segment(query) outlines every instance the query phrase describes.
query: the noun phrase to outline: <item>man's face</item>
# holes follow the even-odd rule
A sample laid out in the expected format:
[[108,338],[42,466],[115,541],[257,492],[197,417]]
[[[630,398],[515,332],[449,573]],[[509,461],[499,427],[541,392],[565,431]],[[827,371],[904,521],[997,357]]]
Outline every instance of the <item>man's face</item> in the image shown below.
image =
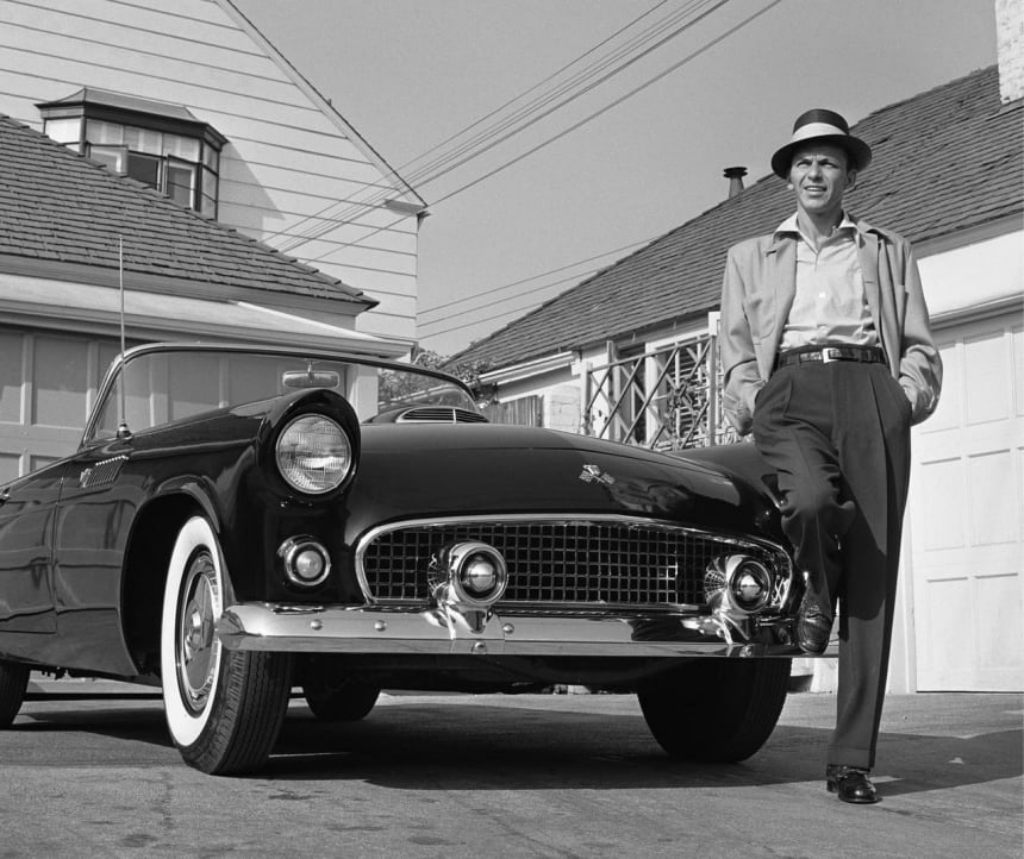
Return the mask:
[[856,176],[856,170],[849,169],[847,155],[843,149],[834,145],[809,143],[795,151],[789,175],[789,182],[794,187],[799,208],[811,215],[837,217],[842,210],[843,196],[847,188],[852,186]]

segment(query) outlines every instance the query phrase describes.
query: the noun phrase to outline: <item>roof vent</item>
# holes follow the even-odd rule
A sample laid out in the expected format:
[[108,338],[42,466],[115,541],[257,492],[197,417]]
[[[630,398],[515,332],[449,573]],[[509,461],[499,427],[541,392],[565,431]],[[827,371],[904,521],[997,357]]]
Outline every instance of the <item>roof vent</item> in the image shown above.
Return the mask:
[[737,196],[744,188],[743,177],[747,175],[747,168],[739,166],[725,168],[724,172],[724,176],[730,180],[729,191],[729,198]]

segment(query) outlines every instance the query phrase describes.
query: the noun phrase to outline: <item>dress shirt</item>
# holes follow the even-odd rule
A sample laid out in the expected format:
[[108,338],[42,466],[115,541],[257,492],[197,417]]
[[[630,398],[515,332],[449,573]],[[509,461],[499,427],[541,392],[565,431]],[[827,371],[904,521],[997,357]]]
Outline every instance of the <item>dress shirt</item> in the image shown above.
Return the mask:
[[796,213],[777,228],[776,233],[796,234],[796,263],[795,296],[780,342],[781,351],[809,346],[842,343],[860,346],[879,346],[879,340],[866,298],[857,247],[859,236],[856,226],[844,213],[842,221],[818,247],[800,231]]

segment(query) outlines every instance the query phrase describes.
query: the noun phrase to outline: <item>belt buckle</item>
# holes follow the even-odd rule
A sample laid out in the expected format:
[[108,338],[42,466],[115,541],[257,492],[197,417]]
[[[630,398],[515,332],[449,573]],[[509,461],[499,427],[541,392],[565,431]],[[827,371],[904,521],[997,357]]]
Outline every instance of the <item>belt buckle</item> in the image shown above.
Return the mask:
[[822,362],[827,364],[836,361],[841,360],[842,354],[840,349],[833,347],[826,347],[821,350]]

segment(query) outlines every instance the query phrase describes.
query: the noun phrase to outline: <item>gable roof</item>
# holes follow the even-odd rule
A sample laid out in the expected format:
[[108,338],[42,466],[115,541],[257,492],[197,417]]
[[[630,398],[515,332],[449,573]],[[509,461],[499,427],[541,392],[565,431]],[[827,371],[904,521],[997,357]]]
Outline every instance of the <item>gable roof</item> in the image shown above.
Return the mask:
[[[997,70],[995,65],[873,113],[851,130],[873,147],[874,161],[848,196],[851,212],[877,225],[896,230],[914,243],[933,239],[1021,213],[1022,162],[1021,101],[1001,108]],[[718,307],[727,249],[740,240],[772,231],[793,210],[792,192],[772,174],[581,283],[453,357],[448,363],[484,361],[495,370],[552,354],[596,346],[610,340],[689,321]]]
[[0,271],[92,283],[117,284],[119,265],[119,239],[123,241],[125,275],[131,274],[135,287],[178,291],[189,294],[246,294],[250,299],[291,300],[302,297],[347,303],[346,313],[356,313],[378,304],[362,292],[178,204],[148,186],[119,175],[22,124],[0,114]]

